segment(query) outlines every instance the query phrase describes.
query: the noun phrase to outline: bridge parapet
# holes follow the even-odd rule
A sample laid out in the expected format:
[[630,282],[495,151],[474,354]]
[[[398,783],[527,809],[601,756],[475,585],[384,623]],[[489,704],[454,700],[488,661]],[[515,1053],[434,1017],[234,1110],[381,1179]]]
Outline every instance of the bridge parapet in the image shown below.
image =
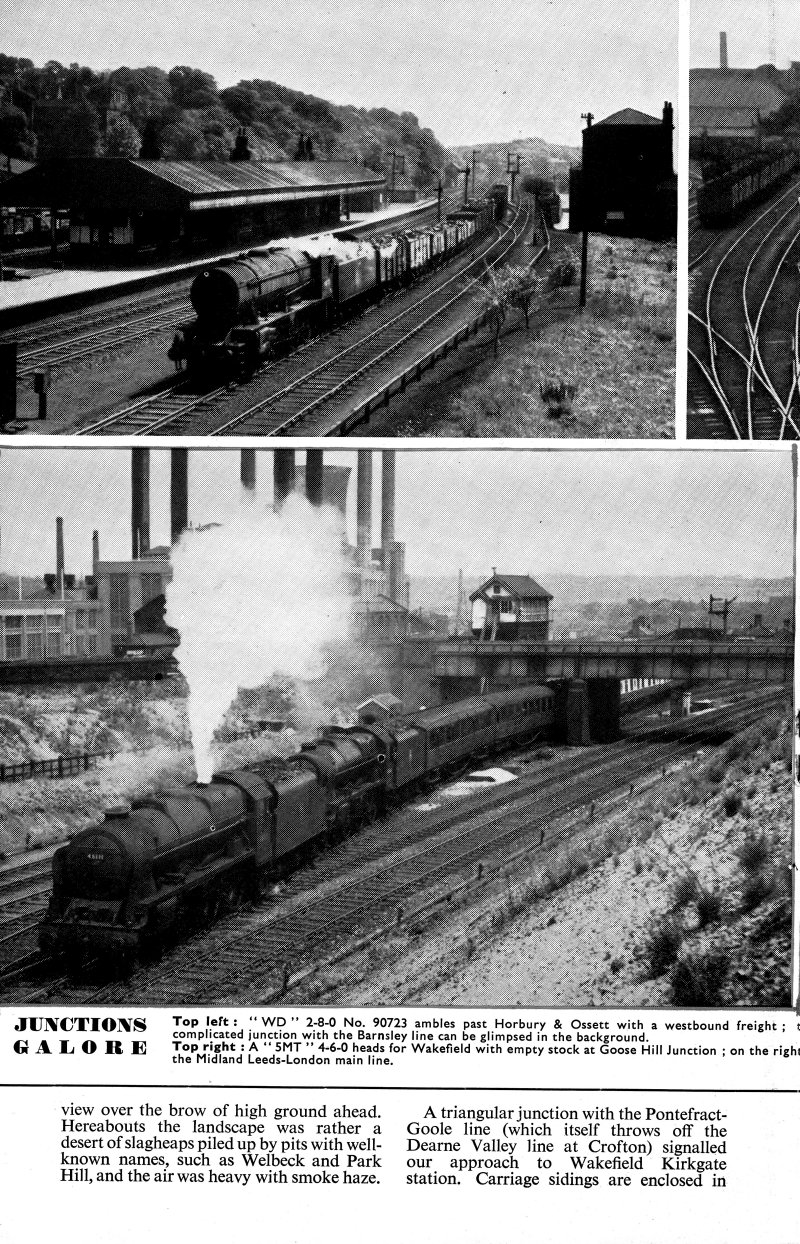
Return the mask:
[[725,680],[792,684],[794,668],[793,642],[774,640],[711,642],[659,640],[541,643],[522,641],[486,641],[466,639],[448,639],[436,644],[433,651],[433,676],[440,679],[481,678],[493,684],[541,679],[644,678],[675,680],[683,682]]

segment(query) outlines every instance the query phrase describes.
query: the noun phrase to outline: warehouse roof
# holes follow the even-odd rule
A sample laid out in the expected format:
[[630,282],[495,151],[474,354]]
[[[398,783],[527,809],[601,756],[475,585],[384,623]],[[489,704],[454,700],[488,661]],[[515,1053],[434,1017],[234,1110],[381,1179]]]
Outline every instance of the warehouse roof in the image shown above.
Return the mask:
[[788,98],[787,92],[778,84],[756,70],[740,69],[701,69],[690,70],[690,102],[692,109],[706,108],[756,111],[766,116],[777,110]]
[[151,161],[116,158],[73,157],[48,159],[0,186],[0,204],[19,206],[95,208],[101,210],[199,210],[217,207],[324,197],[343,190],[372,189],[386,182],[383,174],[343,161],[267,161],[227,162]]

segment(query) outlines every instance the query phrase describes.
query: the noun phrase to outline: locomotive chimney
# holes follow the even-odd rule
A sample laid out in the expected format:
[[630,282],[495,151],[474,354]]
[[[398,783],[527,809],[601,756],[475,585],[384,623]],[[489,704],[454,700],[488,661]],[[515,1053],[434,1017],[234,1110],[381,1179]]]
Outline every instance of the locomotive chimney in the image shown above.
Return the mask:
[[727,38],[726,32],[720,32],[720,68],[726,71],[729,67],[728,61]]
[[306,488],[306,497],[310,504],[316,507],[321,506],[323,499],[323,451],[308,449],[306,453],[305,482]]
[[171,458],[170,516],[171,520],[171,544],[174,546],[188,527],[188,449],[171,449]]
[[294,490],[295,482],[295,450],[274,450],[274,509],[279,510],[290,493]]
[[382,489],[381,522],[381,543],[385,558],[388,547],[395,542],[395,450],[382,451],[382,474],[381,485]]
[[372,465],[372,455],[370,450],[357,450],[357,491],[356,496],[357,562],[359,566],[366,566],[370,560],[371,554]]
[[56,517],[56,584],[58,595],[61,596],[63,592],[64,584],[65,558],[64,553],[64,530],[62,517]]
[[148,551],[150,543],[149,520],[149,449],[133,449],[131,461],[132,475],[132,556],[135,561]]
[[256,485],[256,461],[254,449],[241,449],[241,455],[240,478],[243,488],[251,492],[255,491]]

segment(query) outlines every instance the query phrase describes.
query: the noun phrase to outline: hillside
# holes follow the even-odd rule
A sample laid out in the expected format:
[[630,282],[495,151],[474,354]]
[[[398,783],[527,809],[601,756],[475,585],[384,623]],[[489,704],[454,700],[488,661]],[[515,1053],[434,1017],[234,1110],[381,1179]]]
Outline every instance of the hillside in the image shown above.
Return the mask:
[[29,60],[0,54],[0,139],[1,154],[29,159],[56,156],[100,155],[187,160],[228,160],[240,127],[246,126],[253,159],[293,159],[301,133],[311,138],[317,158],[349,160],[380,170],[391,150],[405,155],[405,175],[418,187],[435,184],[441,174],[452,179],[451,159],[430,129],[424,127],[412,113],[338,105],[266,80],[243,81],[221,90],[212,75],[190,66],[177,66],[168,71],[153,66],[96,71],[77,65],[66,67],[52,61],[39,69]]
[[[458,167],[463,167],[472,160],[473,148],[476,153],[476,181],[478,185],[499,180],[505,180],[508,154],[520,157],[520,172],[536,176],[551,177],[551,160],[561,160],[570,165],[580,164],[581,154],[579,149],[550,143],[538,137],[531,137],[512,141],[478,145],[474,147],[459,146],[449,149],[452,159]],[[558,188],[563,191],[568,190],[568,174],[565,169],[556,179]]]

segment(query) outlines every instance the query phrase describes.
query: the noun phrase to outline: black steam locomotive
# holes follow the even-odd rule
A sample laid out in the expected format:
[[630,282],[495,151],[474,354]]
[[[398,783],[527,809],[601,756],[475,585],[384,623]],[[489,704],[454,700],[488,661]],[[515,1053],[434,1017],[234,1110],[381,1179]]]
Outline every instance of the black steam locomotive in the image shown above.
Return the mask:
[[268,359],[334,319],[349,316],[376,297],[446,263],[474,239],[488,231],[505,204],[498,197],[469,203],[436,226],[404,231],[365,241],[328,235],[309,241],[308,251],[278,245],[256,250],[203,269],[194,279],[189,293],[197,318],[180,324],[171,351],[172,358],[177,350],[185,356],[189,368],[220,379],[247,375]]
[[48,911],[39,931],[41,949],[77,961],[110,957],[120,965],[144,950],[258,896],[266,883],[292,868],[311,847],[355,830],[421,789],[475,759],[538,736],[554,724],[554,694],[547,686],[529,686],[458,702],[383,723],[367,719],[352,727],[333,727],[286,762],[265,761],[241,770],[218,773],[208,785],[194,784],[156,794],[123,809],[109,811],[102,823],[79,833],[53,856],[53,886]]

